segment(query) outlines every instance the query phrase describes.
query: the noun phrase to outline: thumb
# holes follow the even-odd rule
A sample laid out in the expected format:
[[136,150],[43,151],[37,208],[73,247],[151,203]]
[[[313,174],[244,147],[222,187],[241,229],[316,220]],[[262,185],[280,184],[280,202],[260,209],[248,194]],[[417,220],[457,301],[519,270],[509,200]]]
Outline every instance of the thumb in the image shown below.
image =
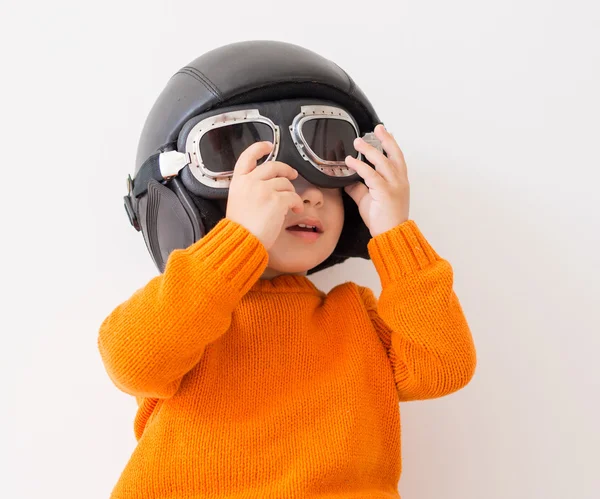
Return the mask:
[[352,184],[344,187],[345,192],[352,198],[358,206],[363,197],[368,194],[369,190],[367,186],[361,182],[356,182]]
[[249,173],[255,169],[260,158],[269,154],[273,148],[273,143],[269,141],[263,141],[259,142],[256,142],[252,144],[242,152],[237,161],[234,168],[234,176]]

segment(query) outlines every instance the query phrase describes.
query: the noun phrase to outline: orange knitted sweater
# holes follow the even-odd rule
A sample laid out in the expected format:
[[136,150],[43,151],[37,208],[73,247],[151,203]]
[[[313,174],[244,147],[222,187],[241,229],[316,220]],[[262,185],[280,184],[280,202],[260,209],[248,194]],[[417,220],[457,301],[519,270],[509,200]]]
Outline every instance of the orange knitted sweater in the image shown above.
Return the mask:
[[268,264],[268,253],[259,240],[242,226],[225,217],[203,238],[187,248],[171,252],[164,271],[115,308],[101,324],[97,345],[109,376],[119,389],[136,397],[139,406],[134,426],[137,445],[111,495],[112,499],[293,498],[397,498],[401,466],[399,402],[444,396],[465,386],[473,376],[476,360],[472,337],[454,289],[451,264],[437,255],[412,219],[371,239],[367,247],[383,288],[378,301],[370,289],[347,281],[324,294],[306,277],[287,273],[270,280],[259,279]]

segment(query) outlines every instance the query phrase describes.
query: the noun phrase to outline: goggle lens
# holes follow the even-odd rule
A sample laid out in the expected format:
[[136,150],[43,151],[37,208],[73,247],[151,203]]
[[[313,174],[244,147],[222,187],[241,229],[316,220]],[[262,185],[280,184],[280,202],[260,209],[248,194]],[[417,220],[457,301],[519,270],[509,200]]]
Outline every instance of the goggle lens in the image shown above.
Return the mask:
[[349,122],[340,119],[324,118],[306,120],[302,125],[301,131],[307,144],[320,159],[327,161],[344,162],[346,156],[358,157],[358,153],[354,148],[353,143],[357,136],[355,129]]
[[[212,129],[204,134],[201,139],[199,145],[204,165],[211,171],[217,173],[223,173],[233,171],[236,163],[242,152],[255,142],[266,141],[274,142],[274,136],[272,128],[265,123],[255,122],[247,122],[228,125]],[[265,156],[259,160],[257,164],[264,162],[268,156]]]

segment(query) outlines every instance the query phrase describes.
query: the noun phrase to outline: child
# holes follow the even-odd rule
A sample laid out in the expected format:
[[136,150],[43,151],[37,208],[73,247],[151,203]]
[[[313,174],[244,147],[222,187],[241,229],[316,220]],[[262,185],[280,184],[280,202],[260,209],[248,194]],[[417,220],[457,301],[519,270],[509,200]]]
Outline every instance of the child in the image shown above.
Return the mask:
[[[453,267],[436,253],[409,215],[409,187],[405,159],[393,136],[381,124],[373,130],[385,153],[357,137],[352,144],[374,167],[349,154],[341,160],[363,180],[340,187],[319,187],[299,174],[302,164],[260,159],[271,157],[277,141],[255,141],[237,158],[225,200],[220,201],[226,215],[200,239],[169,254],[164,271],[112,311],[100,327],[98,345],[106,369],[116,386],[137,398],[139,407],[134,426],[138,444],[111,497],[116,498],[294,498],[298,497],[395,498],[401,471],[399,402],[439,397],[463,388],[472,377],[476,363],[472,336],[453,288]],[[306,276],[333,253],[344,228],[344,192],[353,200],[371,236],[367,247],[383,287],[378,301],[370,289],[347,281],[324,294]]]

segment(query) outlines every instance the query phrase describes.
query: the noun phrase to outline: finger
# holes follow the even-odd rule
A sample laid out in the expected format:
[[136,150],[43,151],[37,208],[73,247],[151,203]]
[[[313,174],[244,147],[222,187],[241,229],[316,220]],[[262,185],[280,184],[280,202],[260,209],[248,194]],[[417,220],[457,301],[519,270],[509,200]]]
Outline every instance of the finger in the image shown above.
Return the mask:
[[399,179],[398,173],[389,160],[384,154],[371,145],[366,142],[361,138],[356,138],[354,142],[354,147],[368,159],[375,167],[377,172],[387,181],[395,184]]
[[256,168],[254,174],[259,180],[268,180],[277,177],[283,177],[293,179],[297,178],[298,174],[297,170],[296,170],[289,165],[285,163],[277,161],[270,161],[263,163]]
[[270,153],[273,148],[273,143],[266,141],[262,141],[260,142],[256,142],[251,145],[242,152],[237,161],[234,168],[234,176],[239,175],[247,174],[253,171],[257,166],[258,160],[264,156]]
[[302,212],[304,208],[304,204],[303,199],[295,192],[291,192],[287,191],[278,193],[280,200],[288,210],[290,209],[294,212],[298,214]]
[[276,177],[268,180],[265,182],[269,189],[279,192],[288,191],[295,192],[295,188],[289,178],[280,177]]
[[381,124],[378,124],[374,130],[376,136],[380,141],[389,158],[398,168],[401,173],[405,175],[407,174],[407,167],[403,153],[392,134]]
[[347,156],[345,159],[346,165],[353,170],[356,171],[359,176],[365,180],[366,185],[370,188],[379,189],[383,189],[388,182],[381,176],[379,172],[375,170],[370,166],[363,162],[351,156]]
[[355,183],[344,187],[344,191],[352,198],[357,205],[359,205],[363,197],[369,193],[369,190],[367,186],[361,182],[355,182]]

